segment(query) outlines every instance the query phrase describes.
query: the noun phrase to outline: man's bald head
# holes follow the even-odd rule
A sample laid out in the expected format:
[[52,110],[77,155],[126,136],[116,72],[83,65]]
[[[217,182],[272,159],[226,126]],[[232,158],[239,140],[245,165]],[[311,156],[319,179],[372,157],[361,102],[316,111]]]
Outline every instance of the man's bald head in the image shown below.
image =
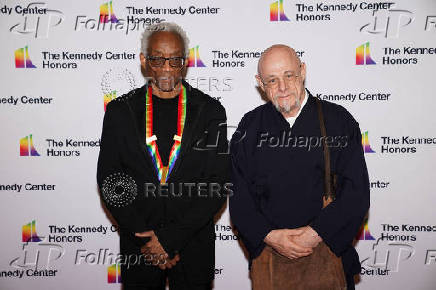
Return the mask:
[[301,62],[295,50],[288,46],[281,44],[277,44],[266,49],[262,54],[258,63],[258,75],[256,75],[256,79],[260,88],[265,92],[268,98],[274,105],[285,117],[294,116],[298,111],[304,98],[305,93],[304,88],[304,83],[306,75],[306,68],[305,64]]
[[269,47],[263,51],[260,58],[259,58],[257,71],[258,69],[258,73],[261,77],[262,69],[264,63],[275,62],[273,61],[278,60],[283,57],[288,58],[292,62],[296,62],[296,63],[298,67],[301,63],[300,59],[298,55],[293,48],[283,44],[276,44]]

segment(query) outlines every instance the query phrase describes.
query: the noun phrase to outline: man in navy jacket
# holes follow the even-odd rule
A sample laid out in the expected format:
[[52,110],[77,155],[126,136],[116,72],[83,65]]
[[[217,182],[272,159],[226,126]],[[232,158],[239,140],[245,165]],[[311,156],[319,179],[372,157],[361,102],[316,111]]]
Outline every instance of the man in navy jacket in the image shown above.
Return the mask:
[[337,175],[336,199],[329,205],[323,209],[322,197],[324,193],[324,159],[316,100],[305,88],[306,66],[302,63],[293,49],[284,45],[275,45],[265,50],[259,61],[257,80],[260,87],[265,93],[269,101],[244,115],[231,141],[232,177],[234,195],[230,199],[230,211],[231,217],[249,253],[250,262],[261,254],[267,244],[282,255],[290,259],[297,259],[311,254],[313,249],[322,241],[328,246],[333,253],[342,258],[343,267],[347,281],[348,289],[354,289],[353,276],[361,271],[358,255],[351,242],[356,235],[369,208],[369,180],[361,142],[361,134],[358,123],[346,109],[341,106],[321,100],[330,151],[332,172]]

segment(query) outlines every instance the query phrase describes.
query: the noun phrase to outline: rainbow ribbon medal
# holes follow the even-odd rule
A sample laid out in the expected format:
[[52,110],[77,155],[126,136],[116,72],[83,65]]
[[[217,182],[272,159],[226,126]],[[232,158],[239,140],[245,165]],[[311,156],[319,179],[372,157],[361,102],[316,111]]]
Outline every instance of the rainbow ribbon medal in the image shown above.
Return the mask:
[[157,172],[158,178],[162,184],[166,182],[172,170],[180,152],[182,136],[184,128],[186,116],[186,89],[182,84],[179,96],[178,104],[177,133],[173,138],[174,142],[170,152],[168,166],[164,166],[160,157],[157,145],[157,137],[153,133],[153,116],[152,93],[152,88],[150,84],[146,93],[146,145],[151,156]]

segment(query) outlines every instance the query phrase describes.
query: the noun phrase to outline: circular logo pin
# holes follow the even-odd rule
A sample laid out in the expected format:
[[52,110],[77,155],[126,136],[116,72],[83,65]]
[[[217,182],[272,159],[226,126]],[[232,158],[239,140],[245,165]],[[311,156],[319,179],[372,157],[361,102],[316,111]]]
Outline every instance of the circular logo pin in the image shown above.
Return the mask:
[[116,207],[121,207],[129,205],[137,196],[137,187],[136,183],[132,177],[124,173],[115,173],[106,177],[103,183],[102,188],[102,196],[105,202],[110,205]]

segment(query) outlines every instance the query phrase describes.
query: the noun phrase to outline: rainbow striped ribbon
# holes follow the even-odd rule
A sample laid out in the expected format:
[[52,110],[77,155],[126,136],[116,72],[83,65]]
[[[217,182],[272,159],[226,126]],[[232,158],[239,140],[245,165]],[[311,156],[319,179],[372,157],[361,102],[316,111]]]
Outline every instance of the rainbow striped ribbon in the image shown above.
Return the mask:
[[186,89],[182,84],[179,96],[178,105],[177,130],[177,135],[174,135],[174,142],[170,152],[168,166],[164,166],[160,157],[157,145],[157,137],[153,133],[153,116],[152,93],[152,88],[150,84],[146,93],[146,145],[151,156],[161,184],[166,182],[170,174],[179,155],[180,151],[182,136],[184,128],[186,116]]

